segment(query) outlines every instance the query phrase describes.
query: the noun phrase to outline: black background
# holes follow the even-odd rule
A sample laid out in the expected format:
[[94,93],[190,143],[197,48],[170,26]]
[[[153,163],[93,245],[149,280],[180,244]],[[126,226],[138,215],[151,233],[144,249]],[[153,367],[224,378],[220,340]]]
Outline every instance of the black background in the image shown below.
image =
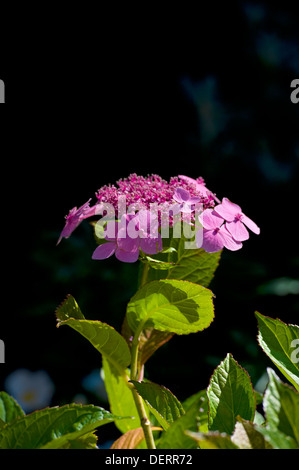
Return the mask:
[[[81,378],[100,365],[100,358],[88,343],[73,331],[55,327],[55,309],[69,292],[74,295],[87,318],[102,320],[120,329],[127,301],[135,292],[136,266],[122,264],[112,259],[98,263],[90,259],[95,245],[89,223],[81,225],[69,240],[55,246],[69,209],[84,203],[104,184],[112,183],[133,172],[140,174],[157,173],[167,179],[178,174],[204,177],[208,187],[220,197],[227,196],[261,227],[261,235],[252,235],[240,252],[225,252],[211,287],[215,295],[215,318],[210,328],[199,334],[173,338],[148,361],[146,373],[151,380],[166,386],[181,400],[207,386],[214,369],[229,351],[249,373],[254,384],[270,364],[256,342],[257,328],[254,311],[292,323],[298,323],[298,297],[294,294],[278,295],[266,287],[270,281],[284,277],[298,280],[298,175],[299,149],[298,130],[299,106],[290,102],[291,81],[299,76],[299,46],[297,13],[292,3],[231,2],[227,5],[214,4],[194,7],[110,6],[99,11],[83,10],[38,12],[39,20],[18,30],[18,22],[2,41],[0,77],[6,84],[6,107],[1,107],[2,245],[2,290],[0,338],[5,341],[6,363],[0,365],[0,385],[11,371],[22,367],[47,370],[57,387],[52,405],[68,402],[81,390]],[[207,133],[209,121],[216,125],[216,132]],[[190,85],[196,96],[189,93]]]

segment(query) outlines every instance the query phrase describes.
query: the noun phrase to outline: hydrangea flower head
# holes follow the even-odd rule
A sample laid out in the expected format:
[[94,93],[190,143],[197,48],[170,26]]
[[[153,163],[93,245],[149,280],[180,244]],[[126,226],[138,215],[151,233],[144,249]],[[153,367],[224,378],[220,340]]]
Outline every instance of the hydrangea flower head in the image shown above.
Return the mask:
[[90,199],[78,209],[74,207],[66,217],[66,223],[59,237],[58,244],[63,237],[67,239],[83,220],[96,215],[104,217],[100,220],[104,241],[95,250],[92,259],[106,259],[114,254],[119,260],[131,263],[137,261],[141,252],[152,255],[162,251],[162,232],[164,237],[169,235],[168,227],[172,227],[177,222],[186,222],[191,226],[197,226],[198,212],[201,225],[201,232],[196,232],[196,245],[212,253],[220,250],[224,247],[234,251],[240,249],[243,241],[250,237],[246,227],[258,235],[260,231],[259,227],[243,213],[240,207],[225,198],[221,201],[205,185],[204,181],[201,177],[194,179],[184,175],[172,177],[167,181],[157,175],[139,176],[134,173],[116,183],[103,186],[96,193],[97,200],[96,204],[90,207]]

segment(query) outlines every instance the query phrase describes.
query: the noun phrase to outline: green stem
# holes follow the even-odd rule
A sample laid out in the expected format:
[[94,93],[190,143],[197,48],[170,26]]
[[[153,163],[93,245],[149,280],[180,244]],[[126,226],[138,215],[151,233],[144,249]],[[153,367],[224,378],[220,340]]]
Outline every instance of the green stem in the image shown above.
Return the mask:
[[142,278],[141,276],[140,287],[141,287],[147,282],[147,278],[149,270],[149,263],[146,263],[146,261],[143,265]]
[[148,449],[156,449],[156,448],[152,432],[150,420],[147,417],[142,398],[141,397],[138,393],[135,387],[132,391],[133,396],[139,416],[141,421],[141,425],[144,433],[145,439],[147,446]]
[[[134,386],[131,389],[136,406],[140,419],[146,442],[148,449],[156,449],[155,444],[151,428],[151,423],[147,416],[143,401]],[[136,331],[132,342],[131,351],[131,372],[130,376],[131,380],[139,381],[138,361],[139,345],[140,337],[142,330],[142,325],[139,325],[139,327]],[[145,262],[143,270],[141,281],[141,287],[146,283],[149,267],[150,266]]]
[[[146,442],[148,449],[156,449],[155,444],[151,428],[151,424],[147,416],[141,396],[138,393],[134,386],[131,389],[136,406],[140,419]],[[139,338],[140,334],[135,335],[132,343],[131,353],[132,355],[131,372],[130,376],[132,380],[139,380],[138,361],[138,352]]]
[[138,378],[138,355],[139,337],[139,333],[138,336],[135,335],[132,342],[131,349],[131,372],[130,377],[131,375],[131,380],[137,380]]

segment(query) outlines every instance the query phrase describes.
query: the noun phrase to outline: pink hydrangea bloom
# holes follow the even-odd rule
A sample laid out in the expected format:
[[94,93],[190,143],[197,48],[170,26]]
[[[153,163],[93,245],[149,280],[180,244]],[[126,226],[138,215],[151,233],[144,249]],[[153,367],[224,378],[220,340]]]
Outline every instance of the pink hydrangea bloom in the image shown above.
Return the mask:
[[105,230],[106,234],[104,238],[109,243],[104,243],[98,246],[91,257],[96,260],[100,260],[108,258],[114,254],[118,260],[130,263],[136,262],[139,256],[140,249],[147,254],[155,254],[162,249],[162,240],[160,234],[156,233],[156,229],[152,222],[152,217],[149,211],[141,210],[137,215],[133,214],[129,214],[123,215],[121,221],[108,221]]
[[90,207],[90,200],[78,208],[74,207],[66,217],[66,223],[59,237],[58,244],[63,237],[67,239],[83,220],[96,215],[101,216],[106,212],[105,242],[96,248],[93,254],[93,259],[106,259],[114,254],[120,261],[133,262],[138,259],[140,250],[147,254],[155,254],[162,249],[162,240],[160,232],[167,237],[169,232],[163,228],[171,227],[177,221],[186,221],[192,225],[196,224],[198,207],[203,211],[200,220],[204,229],[196,235],[197,245],[212,253],[220,250],[224,247],[230,250],[239,250],[242,246],[241,242],[249,238],[249,234],[245,226],[255,233],[260,233],[259,227],[241,211],[240,207],[225,198],[221,202],[205,185],[204,181],[201,177],[194,179],[184,175],[173,177],[166,181],[157,175],[139,176],[132,174],[125,178],[120,180],[114,185],[107,185],[100,188],[96,194],[98,201],[94,206]]
[[200,230],[196,234],[197,244],[199,248],[203,248],[206,252],[211,253],[217,252],[224,248],[224,247],[232,251],[235,251],[242,248],[242,243],[235,240],[227,229],[224,223],[224,219],[220,216],[212,209],[207,209],[199,216],[199,220],[203,227],[202,240]]
[[260,228],[248,217],[242,212],[241,208],[237,204],[233,203],[227,198],[223,198],[222,203],[216,206],[214,210],[216,213],[225,219],[226,223],[226,228],[236,241],[244,241],[249,238],[249,234],[245,226],[246,225],[250,230],[256,234],[260,234]]

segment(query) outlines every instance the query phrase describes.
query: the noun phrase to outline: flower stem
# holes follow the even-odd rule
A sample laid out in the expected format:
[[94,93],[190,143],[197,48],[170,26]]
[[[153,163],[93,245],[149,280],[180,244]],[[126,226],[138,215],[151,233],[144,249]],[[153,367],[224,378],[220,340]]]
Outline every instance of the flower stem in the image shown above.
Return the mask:
[[[142,398],[138,393],[135,387],[131,388],[131,389],[136,406],[140,419],[146,442],[148,449],[156,449],[155,444],[151,428],[151,424],[146,414]],[[136,334],[134,337],[132,344],[131,353],[132,355],[131,372],[130,376],[131,380],[139,380],[138,361],[138,350],[140,333]]]
[[[148,449],[156,449],[156,448],[152,432],[150,420],[148,419],[142,398],[138,393],[135,387],[132,387],[131,389],[136,406],[140,419],[142,428],[144,433],[146,443]],[[138,359],[140,336],[142,332],[143,324],[142,322],[137,329],[134,336],[131,347],[131,371],[130,376],[131,380],[140,381],[140,375],[138,367]],[[145,262],[143,269],[141,280],[141,288],[146,282],[149,269],[149,265]]]
[[144,287],[142,286],[147,282],[147,278],[149,270],[149,264],[145,262],[143,265],[143,269],[140,283],[140,287]]

